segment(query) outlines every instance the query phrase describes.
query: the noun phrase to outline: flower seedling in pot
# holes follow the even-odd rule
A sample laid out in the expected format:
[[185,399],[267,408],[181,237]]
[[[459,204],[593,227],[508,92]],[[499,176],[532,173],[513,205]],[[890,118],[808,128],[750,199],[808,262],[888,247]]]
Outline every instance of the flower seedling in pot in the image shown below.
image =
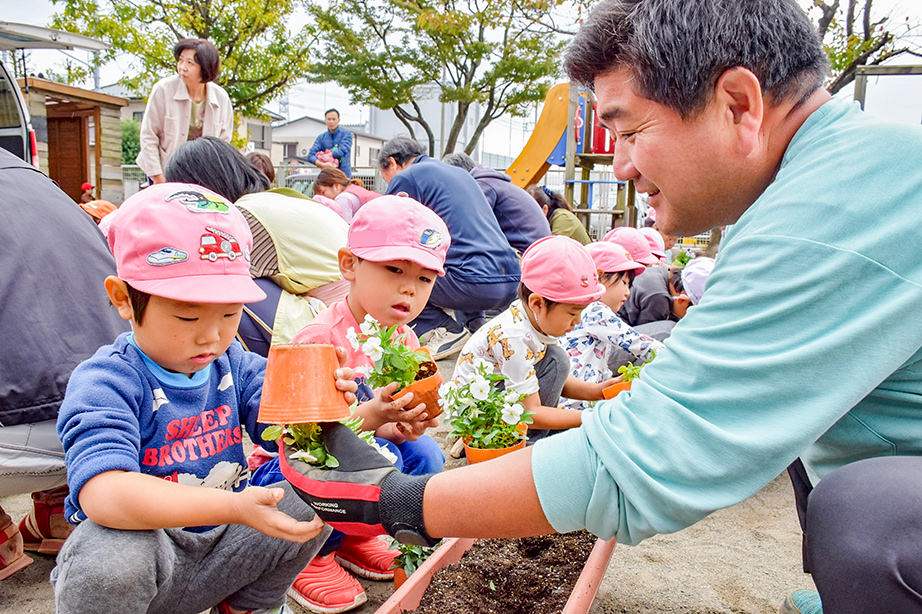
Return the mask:
[[461,438],[468,447],[482,449],[504,449],[524,442],[527,425],[532,422],[532,412],[528,412],[522,402],[525,396],[514,390],[505,390],[501,385],[506,379],[505,375],[493,373],[492,366],[486,361],[478,358],[474,360],[475,377],[465,385],[447,384],[442,387],[441,393],[445,401],[453,434]]
[[620,366],[617,371],[621,378],[621,382],[614,384],[603,390],[603,397],[606,399],[611,399],[619,393],[630,389],[632,381],[640,376],[641,371],[643,367],[655,358],[655,353],[651,352],[651,356],[649,360],[640,365],[635,365],[630,363]]
[[[263,439],[270,441],[276,441],[281,440],[285,447],[295,450],[291,455],[292,459],[302,460],[314,466],[332,469],[339,466],[339,461],[326,448],[319,423],[301,423],[285,425],[273,425],[265,429],[262,435]],[[371,431],[363,431],[361,427],[363,420],[359,416],[350,419],[339,421],[351,429],[356,435],[370,446],[376,449],[391,462],[396,462],[396,456],[385,447],[378,444]]]
[[439,394],[439,387],[444,381],[427,349],[413,349],[404,344],[406,335],[397,333],[397,326],[383,327],[372,316],[366,316],[357,334],[352,328],[346,333],[354,349],[360,349],[375,363],[368,376],[368,385],[376,389],[394,382],[400,387],[392,396],[396,399],[409,392],[415,395],[412,404],[425,403],[428,419],[433,419],[441,413],[441,402]]

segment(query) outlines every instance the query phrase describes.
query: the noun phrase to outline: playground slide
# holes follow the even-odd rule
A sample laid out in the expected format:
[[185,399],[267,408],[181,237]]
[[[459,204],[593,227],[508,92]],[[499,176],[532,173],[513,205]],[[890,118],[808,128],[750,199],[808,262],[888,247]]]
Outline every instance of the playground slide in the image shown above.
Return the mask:
[[505,172],[511,177],[512,183],[523,188],[540,180],[550,166],[548,159],[566,130],[568,121],[569,83],[561,83],[552,87],[547,94],[541,114],[533,132],[519,155]]

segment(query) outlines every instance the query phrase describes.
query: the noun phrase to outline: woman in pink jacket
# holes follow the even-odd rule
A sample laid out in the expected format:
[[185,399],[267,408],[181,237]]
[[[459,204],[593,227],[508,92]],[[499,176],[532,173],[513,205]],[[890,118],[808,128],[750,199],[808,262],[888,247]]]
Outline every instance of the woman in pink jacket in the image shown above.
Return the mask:
[[155,84],[150,94],[143,118],[140,133],[140,151],[136,161],[142,170],[155,183],[165,182],[163,170],[176,149],[187,141],[203,136],[215,136],[227,142],[231,140],[234,121],[231,101],[225,90],[213,82],[220,72],[220,61],[217,49],[213,43],[202,39],[181,39],[172,50],[177,62],[177,75],[162,79]]
[[349,224],[360,207],[370,200],[381,196],[381,194],[364,188],[361,179],[350,179],[343,171],[333,168],[323,168],[313,183],[315,197],[319,196],[334,200],[339,204],[342,216]]

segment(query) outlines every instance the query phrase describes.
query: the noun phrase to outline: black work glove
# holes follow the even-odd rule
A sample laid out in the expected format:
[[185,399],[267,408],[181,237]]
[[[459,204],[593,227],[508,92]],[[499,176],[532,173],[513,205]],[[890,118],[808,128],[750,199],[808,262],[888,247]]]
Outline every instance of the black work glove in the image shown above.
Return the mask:
[[292,450],[283,446],[280,455],[280,466],[282,473],[302,499],[309,504],[322,519],[336,529],[351,535],[372,536],[388,533],[402,543],[431,546],[438,542],[426,534],[422,514],[422,501],[426,483],[433,475],[411,476],[402,474],[382,455],[363,441],[345,425],[334,422],[321,424],[327,450],[340,462],[335,470],[314,466],[304,461],[291,458]]

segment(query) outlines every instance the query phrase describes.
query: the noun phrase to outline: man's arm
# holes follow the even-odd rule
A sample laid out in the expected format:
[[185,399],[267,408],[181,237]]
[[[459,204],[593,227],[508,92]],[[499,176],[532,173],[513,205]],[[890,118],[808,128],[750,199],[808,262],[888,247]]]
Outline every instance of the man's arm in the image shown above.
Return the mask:
[[343,130],[344,133],[342,138],[338,144],[337,142],[337,147],[333,152],[333,157],[339,160],[345,159],[349,160],[353,140],[353,136],[351,132]]

